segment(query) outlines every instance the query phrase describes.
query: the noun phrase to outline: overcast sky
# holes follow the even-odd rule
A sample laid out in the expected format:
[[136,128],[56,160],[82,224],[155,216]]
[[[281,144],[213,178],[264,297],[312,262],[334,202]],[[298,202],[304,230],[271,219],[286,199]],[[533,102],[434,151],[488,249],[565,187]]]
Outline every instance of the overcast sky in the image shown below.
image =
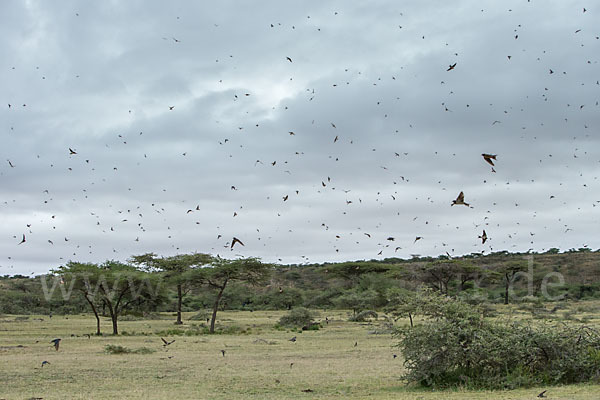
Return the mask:
[[[97,262],[151,252],[161,255],[202,252],[228,257],[257,256],[268,262],[299,263],[480,252],[600,247],[598,236],[600,204],[600,107],[600,7],[589,1],[371,1],[367,2],[279,1],[95,1],[1,1],[0,7],[0,274],[43,273],[70,260]],[[451,204],[462,190],[470,207]],[[497,154],[493,172],[481,153]],[[233,236],[245,243],[229,249]],[[480,243],[484,228],[489,241]]]

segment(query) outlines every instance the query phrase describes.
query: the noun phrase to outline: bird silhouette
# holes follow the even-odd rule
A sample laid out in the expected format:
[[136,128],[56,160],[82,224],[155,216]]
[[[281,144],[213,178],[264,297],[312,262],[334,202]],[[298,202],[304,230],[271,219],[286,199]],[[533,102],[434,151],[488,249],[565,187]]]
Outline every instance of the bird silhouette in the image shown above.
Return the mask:
[[161,337],[162,342],[164,343],[163,346],[165,347],[173,343],[174,341],[175,343],[175,339],[171,340],[173,341],[168,341]]
[[456,63],[449,65],[448,69],[445,71],[449,71],[452,70],[456,67],[457,63]]
[[453,200],[451,206],[456,205],[464,205],[468,207],[469,207],[469,203],[464,202],[464,193],[461,191],[456,199],[457,200]]
[[61,339],[59,338],[55,339],[54,339],[49,343],[53,343],[54,346],[56,351],[60,350],[59,349],[59,347]]
[[69,149],[69,153],[70,155],[74,155],[78,153],[74,150],[70,148]]
[[478,236],[478,239],[479,237],[482,241],[482,245],[483,244],[485,243],[487,239],[487,235],[485,230],[484,229],[482,235]]
[[233,237],[232,242],[230,247],[232,250],[234,246],[237,242],[238,243],[243,246],[245,246],[243,242],[237,238],[235,237]]
[[26,242],[26,238],[24,233],[22,236],[22,240],[18,243],[19,245],[24,243]]
[[495,155],[483,153],[484,154],[481,154],[485,161],[491,165],[492,166],[494,166],[495,165],[492,160],[496,160],[497,155]]

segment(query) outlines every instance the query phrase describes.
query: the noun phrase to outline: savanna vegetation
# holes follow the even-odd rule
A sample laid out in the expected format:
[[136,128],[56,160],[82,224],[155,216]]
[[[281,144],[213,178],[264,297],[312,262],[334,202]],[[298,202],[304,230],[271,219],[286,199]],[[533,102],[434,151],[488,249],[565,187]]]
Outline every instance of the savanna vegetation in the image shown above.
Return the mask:
[[[102,357],[142,357],[160,365],[175,348],[189,369],[191,353],[196,352],[211,366],[215,360],[205,358],[220,355],[227,367],[214,365],[206,372],[194,367],[193,376],[213,379],[205,396],[217,398],[215,389],[235,376],[245,382],[230,398],[264,394],[261,398],[288,398],[315,393],[327,397],[361,397],[367,389],[376,393],[374,398],[386,398],[409,393],[429,396],[428,391],[443,389],[449,398],[459,391],[467,398],[486,398],[480,391],[553,387],[552,393],[579,391],[583,383],[600,390],[600,319],[600,253],[586,248],[561,252],[554,248],[543,254],[514,254],[503,252],[452,257],[375,260],[313,265],[271,265],[254,258],[229,260],[205,254],[192,254],[163,257],[151,254],[133,256],[128,263],[110,261],[100,264],[69,262],[44,277],[4,276],[0,281],[0,335],[5,343],[0,356],[24,356],[30,363],[45,361],[72,375],[73,359],[60,361],[60,368],[39,358],[61,359],[66,343],[73,341],[76,352],[90,352],[100,365],[115,363]],[[286,385],[279,376],[273,379],[247,372],[258,365],[270,371],[266,358],[290,361]],[[348,362],[374,367],[372,371],[351,369],[346,384],[325,382],[320,374],[331,374],[331,366],[341,363],[346,371]],[[62,335],[65,340],[59,352],[51,353],[45,342]],[[33,371],[20,367],[8,378],[21,379]],[[0,393],[0,397],[12,393],[35,396],[23,387],[15,392]],[[98,398],[116,398],[106,386]],[[299,364],[305,367],[298,381],[292,381]],[[161,380],[157,372],[153,385],[172,387]],[[292,335],[305,345],[290,348]],[[180,398],[193,398],[193,390],[183,390]],[[176,338],[169,345],[160,341],[160,337]],[[275,368],[272,376],[282,375],[281,365]],[[555,385],[575,384],[570,391]],[[373,379],[382,384],[376,388],[366,380]],[[44,374],[52,374],[50,365],[43,366]],[[181,371],[178,383],[190,374]],[[234,357],[242,357],[237,364],[228,362]],[[251,377],[261,384],[249,384]],[[256,345],[265,345],[262,354]]]

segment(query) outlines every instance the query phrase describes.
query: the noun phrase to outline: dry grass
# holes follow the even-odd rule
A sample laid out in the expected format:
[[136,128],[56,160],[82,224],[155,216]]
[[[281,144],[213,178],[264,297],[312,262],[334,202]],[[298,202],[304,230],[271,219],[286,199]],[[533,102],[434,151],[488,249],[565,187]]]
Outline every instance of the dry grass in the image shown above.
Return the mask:
[[[121,321],[120,330],[135,334],[131,336],[108,336],[86,338],[83,334],[95,332],[95,319],[89,315],[63,317],[31,316],[26,320],[15,321],[15,316],[0,316],[0,398],[23,399],[34,397],[49,399],[301,399],[533,399],[543,388],[498,392],[447,391],[433,392],[406,387],[399,378],[403,371],[401,358],[393,358],[395,351],[390,335],[373,335],[368,333],[374,326],[346,322],[346,312],[328,312],[327,316],[334,321],[321,330],[301,333],[274,330],[273,326],[283,312],[222,312],[219,323],[251,328],[249,334],[234,335],[168,336],[177,341],[165,348],[156,332],[177,328],[170,320]],[[596,399],[600,389],[598,385],[574,385],[548,388],[548,399]],[[157,349],[153,354],[106,354],[105,345],[119,345],[134,349],[144,347]],[[49,341],[57,337],[63,338],[60,349],[57,353]],[[110,332],[110,322],[103,320],[103,331]],[[296,344],[287,340],[297,335]],[[51,364],[40,367],[43,360]],[[220,352],[226,350],[225,358]]]

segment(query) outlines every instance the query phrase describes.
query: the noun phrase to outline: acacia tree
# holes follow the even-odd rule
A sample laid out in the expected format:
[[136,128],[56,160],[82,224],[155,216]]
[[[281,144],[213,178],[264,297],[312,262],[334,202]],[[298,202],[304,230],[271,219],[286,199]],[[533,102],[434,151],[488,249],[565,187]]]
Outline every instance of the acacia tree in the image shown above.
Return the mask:
[[92,264],[70,263],[58,269],[58,273],[65,279],[74,280],[74,287],[79,287],[95,314],[97,319],[99,330],[99,317],[94,301],[100,301],[108,310],[111,318],[114,335],[118,335],[118,317],[124,310],[145,305],[155,306],[164,300],[160,288],[160,282],[157,276],[140,271],[131,265],[113,261],[107,261],[100,265]]
[[504,295],[504,304],[507,305],[509,304],[509,293],[511,285],[516,281],[517,275],[527,269],[527,261],[523,260],[517,261],[512,261],[506,264],[501,265],[499,269],[495,272],[500,276],[500,280],[503,280],[505,290]]
[[335,303],[341,308],[348,308],[353,310],[354,317],[357,313],[370,308],[373,309],[377,301],[377,293],[372,289],[362,291],[352,290],[347,291],[342,295],[335,299]]
[[459,292],[463,290],[468,282],[474,280],[484,272],[482,268],[473,264],[467,260],[453,259],[451,260],[437,260],[431,263],[428,263],[418,267],[416,279],[445,295],[449,295],[449,287],[455,281],[457,285],[456,291]]
[[419,279],[424,283],[443,294],[448,294],[448,288],[450,281],[454,279],[457,274],[456,263],[451,260],[439,260],[441,261],[436,261],[422,265],[419,269],[420,275]]
[[231,260],[215,257],[210,264],[201,268],[192,269],[187,272],[185,278],[194,284],[207,286],[216,290],[216,295],[213,305],[213,310],[210,325],[210,334],[214,333],[215,323],[218,310],[222,297],[228,283],[236,281],[248,284],[255,285],[266,282],[271,272],[271,265],[262,263],[258,258],[246,258]]
[[[61,276],[63,284],[80,293],[89,304],[96,318],[97,326],[96,335],[101,335],[100,323],[100,319],[98,311],[96,294],[98,289],[97,284],[99,280],[100,270],[96,264],[88,263],[69,262],[66,266],[59,267],[55,272]],[[96,282],[93,289],[91,282]]]
[[199,253],[177,255],[168,257],[159,257],[153,253],[144,254],[132,257],[132,262],[138,265],[145,265],[147,270],[160,271],[169,282],[175,284],[177,291],[177,317],[176,324],[182,324],[182,306],[183,298],[192,290],[194,286],[192,281],[188,279],[186,273],[192,269],[200,267],[211,263],[214,259],[211,255]]
[[481,266],[475,265],[470,262],[466,260],[456,260],[455,270],[456,270],[458,285],[457,291],[460,292],[464,290],[468,282],[473,281],[484,278],[486,276],[486,272]]

